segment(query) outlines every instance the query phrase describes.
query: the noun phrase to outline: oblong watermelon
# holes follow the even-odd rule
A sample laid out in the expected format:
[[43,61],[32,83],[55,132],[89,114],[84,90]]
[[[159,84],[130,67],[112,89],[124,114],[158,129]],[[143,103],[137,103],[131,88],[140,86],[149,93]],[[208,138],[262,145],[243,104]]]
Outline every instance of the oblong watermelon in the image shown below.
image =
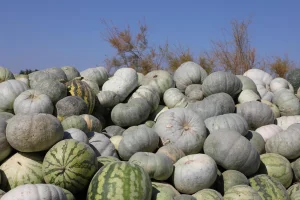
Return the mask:
[[88,144],[72,139],[67,139],[61,141],[56,144],[49,150],[45,156],[42,167],[43,173],[44,178],[46,183],[56,185],[61,187],[75,194],[87,188],[90,181],[98,168],[98,164],[97,157],[94,151]]
[[90,183],[87,194],[87,200],[95,200],[99,199],[112,200],[135,200],[133,199],[142,200],[150,200],[152,193],[152,186],[151,181],[149,175],[145,172],[143,168],[136,164],[123,161],[117,161],[103,166],[95,175]]

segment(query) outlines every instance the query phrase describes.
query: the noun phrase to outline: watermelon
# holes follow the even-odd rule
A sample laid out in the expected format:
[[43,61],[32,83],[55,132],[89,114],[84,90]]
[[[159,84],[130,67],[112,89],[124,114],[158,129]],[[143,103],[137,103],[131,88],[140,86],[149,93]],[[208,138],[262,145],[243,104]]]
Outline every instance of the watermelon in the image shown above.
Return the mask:
[[293,185],[289,187],[287,191],[290,197],[296,192],[300,191],[300,183],[295,183],[297,184],[293,184]]
[[88,144],[72,139],[67,139],[59,142],[52,147],[46,154],[42,165],[43,175],[46,183],[56,185],[61,187],[75,194],[87,188],[90,181],[98,168],[98,164],[96,155],[94,151]]
[[237,185],[230,188],[225,192],[224,196],[224,200],[231,200],[235,199],[244,200],[262,200],[262,199],[258,192],[251,187],[247,185]]
[[268,175],[264,174],[259,174],[261,175],[257,175],[249,179],[251,187],[257,191],[263,200],[273,200],[271,199],[278,200],[283,200],[287,199],[288,200],[290,199],[286,189],[285,188],[278,180]]
[[43,156],[42,156],[37,153],[16,153],[8,159],[0,166],[1,178],[1,186],[0,188],[6,191],[10,190],[20,185],[27,184],[33,184],[44,183],[44,181],[42,173],[42,168]]
[[91,88],[86,82],[79,80],[83,78],[81,76],[80,78],[76,78],[66,83],[66,85],[68,89],[68,96],[78,96],[82,98],[86,103],[88,106],[88,113],[90,114],[93,112],[95,105],[96,96]]
[[142,200],[150,200],[152,193],[152,186],[151,181],[149,175],[145,172],[143,168],[136,164],[123,161],[117,161],[106,165],[99,169],[91,181],[88,189],[87,196],[87,200],[95,200],[99,199],[112,200],[135,200],[133,199]]
[[201,190],[192,195],[194,197],[198,200],[223,200],[223,198],[221,194],[217,191],[212,189],[205,189]]
[[281,155],[274,153],[265,153],[260,156],[261,162],[260,168],[259,169],[258,174],[267,174],[272,177],[276,178],[281,184],[287,188],[291,185],[293,178],[293,173],[292,168],[290,162],[286,158]]
[[111,156],[98,156],[97,159],[98,163],[98,167],[100,168],[105,165],[111,163],[111,162],[120,161],[118,158]]

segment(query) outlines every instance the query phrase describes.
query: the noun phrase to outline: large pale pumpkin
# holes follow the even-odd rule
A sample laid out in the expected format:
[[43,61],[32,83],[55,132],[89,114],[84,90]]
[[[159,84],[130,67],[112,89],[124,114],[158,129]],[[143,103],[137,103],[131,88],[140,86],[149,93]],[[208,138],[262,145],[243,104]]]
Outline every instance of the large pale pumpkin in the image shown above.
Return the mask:
[[173,78],[175,82],[177,88],[182,92],[184,92],[187,86],[191,85],[192,84],[202,84],[204,80],[207,76],[207,72],[198,64],[194,62],[190,61],[188,61],[183,63],[175,70]]
[[250,130],[254,130],[262,126],[270,124],[274,124],[275,120],[274,114],[273,113],[270,107],[263,103],[256,101],[250,101],[252,102],[247,102],[242,104],[237,107],[237,113],[244,117],[248,124]]
[[263,138],[265,142],[266,141],[273,136],[283,131],[283,129],[277,125],[273,124],[268,124],[270,125],[266,125],[262,126],[255,130],[255,132],[259,133]]
[[88,107],[84,100],[81,98],[77,96],[68,96],[58,101],[55,106],[58,119],[61,121],[68,117],[75,115],[80,115],[89,113],[88,112]]
[[113,144],[108,137],[101,133],[94,132],[90,138],[89,136],[89,143],[93,150],[95,151],[97,157],[98,156],[112,156],[117,157],[116,149],[115,148]]
[[13,74],[9,69],[2,66],[0,66],[0,83],[8,80],[15,79],[14,75]]
[[243,75],[244,76],[248,77],[253,80],[259,80],[266,84],[267,85],[271,84],[270,83],[273,79],[273,77],[268,73],[260,69],[258,69],[252,68],[254,69],[250,69],[246,71]]
[[11,80],[8,80],[1,83],[0,84],[0,111],[3,112],[8,112],[13,113],[13,104],[18,95],[30,88],[23,82],[18,80],[13,80],[15,79]]
[[296,115],[294,116],[284,116],[276,118],[276,124],[282,128],[284,130],[285,130],[291,125],[296,123],[300,123],[300,115]]
[[22,113],[24,114],[29,113],[43,113],[52,114],[54,109],[54,107],[50,97],[37,90],[34,90],[30,89],[32,90],[27,90],[23,92],[15,99],[14,104],[14,112],[15,114]]
[[186,155],[194,153],[199,153],[202,149],[205,140],[207,135],[206,127],[202,118],[193,111],[186,108],[172,108],[162,113],[158,118],[154,126],[155,130],[160,137],[164,145],[168,144],[172,144],[181,149]]
[[70,81],[77,77],[80,77],[80,73],[79,72],[75,67],[71,66],[64,66],[60,68],[64,71],[65,75],[66,73],[67,81]]
[[287,89],[293,93],[294,93],[294,89],[292,85],[285,79],[280,77],[278,77],[274,79],[270,82],[270,88],[271,92],[275,93],[275,92],[280,90],[283,89]]
[[89,80],[95,82],[96,82],[99,87],[102,87],[104,83],[108,80],[109,77],[107,69],[104,67],[96,67],[94,68],[89,68],[84,70],[80,72],[80,76],[84,77],[85,80]]
[[[6,128],[7,124],[6,121],[2,120],[0,120],[0,163],[9,156],[13,149],[12,148],[8,142],[6,138]],[[0,179],[1,180],[1,176]],[[0,182],[1,185],[1,181]]]
[[163,146],[158,149],[156,153],[158,154],[162,154],[165,155],[171,159],[173,164],[175,163],[181,158],[185,156],[184,152],[179,148],[172,144],[168,144],[164,146]]
[[234,130],[238,132],[242,135],[245,136],[248,132],[248,124],[247,122],[241,115],[233,113],[228,113],[230,114],[226,114],[212,117],[208,118],[204,121],[206,126],[210,132],[221,129],[225,129]]
[[182,107],[186,107],[188,103],[188,99],[187,98],[179,89],[175,88],[168,88],[170,89],[166,90],[163,96],[163,98],[165,105],[169,108]]
[[266,152],[269,153],[276,153],[281,155],[288,159],[295,159],[299,157],[300,155],[300,124],[293,124],[286,130],[273,136],[267,140],[266,145]]
[[215,160],[217,164],[228,170],[237,170],[241,172],[247,176],[253,175],[258,169],[260,164],[260,159],[259,154],[249,141],[239,133],[235,131],[229,130],[220,130],[212,132],[205,141],[204,146],[204,152]]
[[282,116],[290,116],[299,115],[300,113],[300,105],[299,100],[295,95],[294,93],[287,89],[282,89],[274,93],[273,103],[277,105],[279,109],[281,117]]
[[200,84],[192,84],[188,86],[187,86],[185,90],[185,94],[190,102],[199,101],[203,100],[204,96],[202,90],[202,85]]
[[210,117],[216,116],[228,113],[234,113],[235,111],[235,105],[234,101],[231,96],[225,93],[217,93],[219,94],[214,94],[209,96],[205,98],[201,101],[194,102],[188,104],[187,108],[192,110],[198,114],[204,120]]
[[62,126],[59,120],[52,115],[41,113],[36,114],[18,114],[11,118],[8,122],[6,129],[6,134],[7,140],[12,147],[17,150],[23,152],[35,152],[47,150],[53,146],[56,143],[62,139],[64,135],[64,131]]
[[179,192],[187,194],[193,194],[203,189],[209,188],[213,184],[217,177],[217,165],[215,161],[209,156],[204,154],[192,154],[194,155],[189,155],[182,158],[177,161],[174,165],[175,169],[172,177],[172,181],[174,186]]
[[207,76],[202,85],[202,89],[204,96],[208,96],[214,94],[223,92],[228,94],[234,98],[239,94],[242,90],[243,85],[240,79],[238,78],[233,74],[229,72],[219,71],[215,72],[214,72]]
[[158,147],[159,141],[159,137],[152,127],[151,129],[145,125],[141,125],[137,126],[133,126],[127,129],[123,132],[123,137],[120,143],[119,142],[118,150],[119,156],[124,160],[129,160],[131,156],[137,152],[154,152]]
[[251,78],[250,78],[246,76],[240,75],[236,75],[241,81],[243,86],[242,89],[243,90],[251,90],[257,94],[259,94],[257,90],[257,86],[256,85]]

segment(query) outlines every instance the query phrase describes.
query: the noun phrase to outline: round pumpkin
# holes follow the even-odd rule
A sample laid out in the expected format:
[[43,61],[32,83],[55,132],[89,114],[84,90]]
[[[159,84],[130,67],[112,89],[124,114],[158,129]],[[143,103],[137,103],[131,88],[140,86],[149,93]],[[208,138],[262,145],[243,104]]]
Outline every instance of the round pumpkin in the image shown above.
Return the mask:
[[209,188],[213,184],[217,177],[217,165],[215,161],[209,156],[204,154],[194,154],[183,157],[177,161],[174,165],[175,169],[172,177],[172,181],[176,189],[180,192],[186,194],[193,194],[203,189]]
[[140,125],[138,126],[132,126],[127,129],[123,132],[123,137],[119,145],[118,150],[119,156],[124,160],[129,160],[131,156],[137,152],[154,152],[158,147],[159,141],[159,137],[152,127],[151,129],[145,125]]
[[279,118],[280,116],[280,112],[277,106],[269,101],[265,100],[261,100],[261,102],[269,106],[271,109],[273,113],[275,118]]
[[74,116],[71,116],[65,119],[61,122],[61,124],[64,130],[70,129],[71,128],[75,128],[80,130],[86,133],[90,132],[88,130],[88,126],[86,122],[82,117],[77,115],[72,115]]
[[2,66],[0,66],[0,83],[8,80],[15,79],[14,75],[13,74],[9,69]]
[[181,158],[185,156],[184,152],[179,148],[172,144],[168,144],[164,146],[163,146],[158,149],[156,153],[159,154],[163,154],[169,157],[174,165],[174,163],[175,163]]
[[35,152],[47,150],[51,148],[52,146],[63,138],[64,132],[63,128],[59,120],[50,114],[39,113],[37,114],[18,114],[11,118],[8,122],[6,129],[6,134],[7,140],[12,147],[17,150],[21,152]]
[[242,75],[236,75],[238,79],[239,78],[241,81],[243,86],[242,88],[243,92],[245,90],[251,90],[257,94],[259,95],[259,92],[257,91],[257,87],[253,80],[250,78],[246,76]]
[[181,195],[180,194],[173,186],[167,183],[159,182],[152,181],[152,195],[151,199],[160,200],[173,199],[177,196]]
[[263,137],[258,133],[254,131],[248,131],[247,135],[245,135],[245,136],[250,142],[253,146],[258,152],[260,154],[266,153],[265,152],[265,142]]
[[273,77],[268,73],[260,69],[258,69],[252,68],[254,69],[250,69],[246,71],[243,75],[244,76],[248,77],[253,80],[258,80],[264,83],[265,85],[269,85],[270,83],[273,79]]
[[57,102],[55,106],[56,108],[57,118],[61,121],[67,118],[68,117],[75,115],[87,114],[88,112],[88,107],[86,103],[85,103],[83,99],[77,96],[69,96],[67,97],[66,97]]
[[292,85],[285,79],[280,77],[276,77],[278,78],[274,78],[270,83],[270,88],[271,92],[275,93],[275,92],[280,90],[283,89],[287,89],[293,93],[294,93],[294,89]]
[[100,103],[103,107],[111,108],[115,106],[116,105],[121,102],[121,97],[116,93],[112,91],[100,91],[97,95],[97,97]]
[[296,115],[294,116],[284,116],[277,118],[276,119],[276,124],[284,130],[289,129],[287,128],[293,124],[298,123],[300,123],[300,115]]
[[37,90],[33,90],[31,89],[23,92],[16,98],[13,105],[14,107],[14,112],[15,114],[22,113],[24,114],[29,113],[43,113],[52,114],[54,109],[54,108],[53,104],[51,100],[48,96]]
[[162,113],[158,118],[153,128],[160,137],[162,141],[163,145],[172,144],[181,149],[186,155],[195,153],[199,153],[202,149],[205,140],[207,136],[207,133],[203,119],[193,111],[186,108],[172,108]]
[[204,152],[215,160],[217,164],[228,170],[237,170],[241,172],[247,176],[253,175],[258,169],[260,164],[260,159],[259,154],[249,141],[239,133],[235,131],[231,130],[220,130],[210,133],[210,134],[205,141],[204,146]]
[[88,114],[84,114],[79,116],[81,117],[86,121],[87,125],[87,131],[90,132],[101,132],[102,130],[102,125],[99,119],[93,116],[93,115]]
[[261,100],[261,97],[253,91],[251,90],[241,90],[243,91],[239,94],[238,98],[238,102],[241,103],[243,103],[251,101],[256,101]]
[[84,77],[85,80],[90,80],[97,83],[99,87],[103,87],[101,86],[107,81],[109,77],[108,76],[108,72],[106,68],[104,67],[96,67],[94,68],[89,68],[84,70],[80,72],[80,76],[83,77]]
[[249,181],[247,177],[242,173],[236,170],[225,170],[217,179],[217,190],[222,194],[226,193],[231,187],[238,185],[249,185]]
[[278,106],[280,113],[281,116],[290,116],[299,115],[300,113],[300,105],[299,100],[295,95],[294,93],[287,89],[281,89],[274,94],[273,103]]
[[148,173],[150,178],[161,181],[166,180],[172,175],[173,171],[173,164],[171,160],[166,156],[162,154],[156,154],[149,152],[137,152],[131,156],[129,160],[129,162],[134,163],[140,166]]
[[72,128],[68,129],[64,131],[64,135],[63,139],[74,139],[81,142],[88,143],[88,138],[86,134],[81,130],[76,128]]
[[277,125],[273,124],[268,124],[270,125],[265,125],[260,127],[255,130],[255,132],[259,133],[263,138],[265,142],[270,138],[275,135],[283,131],[282,128]]
[[207,77],[207,73],[200,65],[196,63],[191,61],[188,61],[183,63],[175,70],[173,78],[175,82],[177,88],[182,92],[184,92],[187,86],[191,85],[192,84],[202,84],[206,77]]
[[89,143],[92,148],[95,152],[97,157],[100,156],[112,156],[117,157],[117,155],[116,150],[114,146],[108,137],[101,133],[93,132],[93,133],[92,137],[89,137]]
[[75,67],[71,66],[64,66],[60,68],[64,71],[65,75],[66,73],[67,81],[70,81],[77,77],[80,77],[80,73],[79,72]]
[[185,94],[190,102],[199,101],[203,100],[204,96],[202,90],[202,85],[200,84],[192,84],[188,86],[187,86],[185,90]]
[[181,107],[186,107],[188,103],[188,99],[187,98],[179,89],[175,88],[169,88],[168,91],[167,89],[163,95],[163,100],[165,104],[168,108]]

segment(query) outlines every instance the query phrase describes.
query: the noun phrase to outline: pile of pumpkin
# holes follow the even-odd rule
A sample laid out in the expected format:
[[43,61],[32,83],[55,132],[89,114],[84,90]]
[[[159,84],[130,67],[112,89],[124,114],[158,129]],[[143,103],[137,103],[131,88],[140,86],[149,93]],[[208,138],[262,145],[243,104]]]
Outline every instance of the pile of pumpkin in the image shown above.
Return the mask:
[[193,62],[185,62],[172,74],[164,70],[155,70],[144,75],[131,68],[120,68],[110,77],[105,67],[88,68],[80,72],[75,67],[50,68],[34,72],[28,75],[12,74],[8,68],[0,67],[0,194],[1,200],[39,200],[83,200],[117,199],[132,200],[167,200],[194,199],[198,200],[243,199],[251,200],[268,199],[280,200],[289,199],[300,199],[300,120],[300,105],[298,97],[300,82],[300,73],[298,69],[291,71],[286,79],[272,76],[268,73],[259,69],[250,69],[242,75],[235,75],[229,72],[219,71],[209,74],[199,65]]

